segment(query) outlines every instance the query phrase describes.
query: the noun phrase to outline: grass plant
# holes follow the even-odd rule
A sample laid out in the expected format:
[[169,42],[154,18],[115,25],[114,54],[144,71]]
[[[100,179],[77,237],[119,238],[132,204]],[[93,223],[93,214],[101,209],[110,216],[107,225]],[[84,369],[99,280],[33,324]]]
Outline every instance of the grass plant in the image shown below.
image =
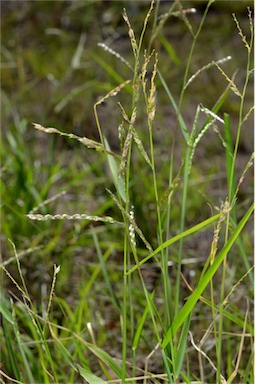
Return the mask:
[[[185,2],[175,1],[164,15],[160,15],[160,1],[152,1],[148,6],[140,32],[134,27],[127,10],[122,10],[133,55],[133,62],[101,42],[98,47],[127,67],[130,78],[125,77],[95,52],[91,55],[115,85],[100,84],[100,90],[107,90],[94,104],[94,114],[99,140],[68,132],[63,128],[44,127],[43,122],[33,122],[40,139],[45,133],[82,144],[90,166],[69,176],[68,169],[61,170],[61,161],[51,166],[43,186],[31,163],[23,138],[25,122],[15,117],[16,133],[9,131],[3,151],[4,167],[13,166],[20,182],[13,197],[8,196],[7,177],[3,177],[2,196],[6,196],[5,208],[7,215],[1,224],[9,243],[10,258],[1,262],[2,276],[8,287],[1,296],[0,311],[2,319],[1,368],[2,382],[19,383],[74,383],[83,382],[91,384],[112,383],[253,383],[253,329],[251,316],[253,280],[253,268],[250,256],[252,247],[248,229],[254,208],[249,195],[244,203],[239,202],[240,189],[251,168],[254,156],[250,154],[242,171],[237,168],[240,142],[243,130],[254,108],[246,105],[247,89],[252,76],[253,28],[252,13],[248,7],[249,36],[245,35],[237,17],[232,17],[247,54],[247,65],[242,87],[237,74],[230,74],[226,68],[231,56],[206,63],[193,73],[192,62],[196,45],[201,35],[214,0],[208,1],[199,25],[195,28],[188,19],[195,9],[185,9]],[[196,188],[197,152],[213,129],[218,136],[218,148],[224,160],[224,200],[210,198],[210,189],[198,198]],[[170,62],[180,66],[181,59],[164,34],[165,24],[173,18],[181,18],[193,39],[185,65],[178,102],[174,95],[161,62],[161,51],[157,49],[157,41],[162,45]],[[188,90],[204,73],[213,69],[218,72],[218,78],[226,83],[214,101],[198,105],[193,112],[193,125],[186,122],[184,106]],[[101,205],[76,212],[65,210],[65,199],[68,189],[78,189],[85,178],[92,198],[100,188]],[[34,254],[41,255],[40,268],[45,262],[51,270],[51,280],[40,284],[40,301],[33,291],[29,276],[24,271],[23,260]],[[157,115],[160,101],[166,100],[172,110],[175,129],[170,146],[168,137],[162,139],[158,150],[156,136]],[[100,114],[106,102],[115,102],[121,120],[116,135],[119,141],[116,147],[107,136]],[[91,259],[76,270],[79,287],[77,292],[70,281],[73,253],[83,254],[85,249]],[[236,135],[225,107],[233,92],[239,99]],[[70,71],[76,70],[80,64],[86,37],[82,34],[71,61]],[[12,199],[18,200],[18,189],[26,196],[16,217],[21,222],[8,224],[13,209]],[[15,233],[20,225],[24,227],[26,250],[18,252],[15,245]],[[61,110],[87,86],[83,84],[56,104],[56,109]],[[195,239],[210,238],[202,252],[202,267],[197,265],[199,257]],[[54,188],[62,177],[68,177],[65,191]],[[167,162],[158,155],[165,145],[167,153]],[[151,287],[148,281],[155,270],[157,282]],[[202,213],[193,217],[188,210],[195,200],[193,210]],[[231,301],[235,295],[246,297],[241,301]],[[189,257],[194,247],[195,267]],[[49,150],[50,159],[53,155],[54,141]],[[58,254],[52,261],[46,254]],[[6,102],[13,115],[16,111]],[[10,160],[7,147],[13,152]],[[58,251],[60,242],[64,246]]]

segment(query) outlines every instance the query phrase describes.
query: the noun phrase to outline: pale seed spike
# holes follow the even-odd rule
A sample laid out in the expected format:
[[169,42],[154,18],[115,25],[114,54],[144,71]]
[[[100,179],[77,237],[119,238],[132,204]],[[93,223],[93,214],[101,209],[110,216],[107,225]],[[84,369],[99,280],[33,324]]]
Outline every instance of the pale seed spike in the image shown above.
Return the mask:
[[250,50],[253,42],[254,32],[253,22],[252,13],[252,12],[249,6],[247,9],[248,10],[248,14],[250,29],[250,37],[251,35],[250,42]]
[[[60,131],[58,129],[50,127],[51,128],[46,128],[39,124],[35,123],[33,123],[34,127],[38,130],[42,131],[46,133],[55,133],[61,135],[59,136],[64,136],[70,138],[70,139],[74,139],[80,142],[85,146],[90,149],[94,149],[100,152],[103,152],[104,150],[102,144],[92,140],[85,137],[80,137],[73,134]],[[109,153],[113,155],[115,154],[111,153]]]
[[131,126],[132,125],[134,125],[137,115],[137,108],[136,106],[133,110],[130,121]]
[[122,83],[113,89],[109,92],[95,104],[96,106],[101,104],[103,102],[110,97],[116,96],[120,91],[123,87],[125,87],[129,82],[130,84],[130,80],[127,80],[123,83]]
[[123,122],[119,125],[118,130],[118,136],[120,144],[121,150],[123,150],[125,138],[125,134],[124,121],[121,121]]
[[124,108],[120,102],[118,102],[119,107],[121,108],[122,114],[124,121],[128,123],[129,125],[130,123],[130,121],[128,117],[126,112],[125,112]]
[[158,61],[157,54],[155,56],[155,61],[151,79],[151,85],[150,92],[148,100],[148,112],[149,112],[148,116],[150,121],[151,121],[154,119],[156,110],[156,90],[155,79],[157,71],[157,65]]
[[124,142],[122,154],[120,167],[119,170],[119,174],[122,175],[123,175],[126,165],[127,161],[128,151],[131,144],[132,138],[132,133],[129,127],[129,130],[127,134],[126,138]]
[[[204,71],[207,71],[205,70],[209,69],[215,65],[216,64],[212,61],[198,70],[195,74],[190,77],[190,78],[186,83],[184,89],[186,89],[193,80]],[[227,56],[227,57],[221,59],[216,62],[217,64],[221,64],[226,62],[227,61],[231,60],[231,56]]]
[[239,23],[239,21],[237,19],[235,14],[233,13],[232,15],[237,27],[239,34],[241,37],[244,44],[248,50],[249,51],[250,51],[250,47],[247,41],[247,39],[245,35],[244,35]]
[[127,13],[125,8],[124,7],[123,14],[123,18],[126,23],[128,26],[128,31],[131,43],[131,44],[133,51],[135,59],[137,58],[138,48],[135,36],[135,34],[131,26]]
[[146,16],[144,20],[143,28],[140,36],[138,50],[138,54],[140,53],[143,39],[150,16],[153,9],[154,4],[154,0],[152,0],[151,3],[150,7]]
[[108,52],[117,58],[124,63],[133,71],[133,69],[131,65],[122,57],[124,56],[122,56],[117,52],[112,49],[105,44],[103,43],[98,43],[97,45],[101,47],[107,52]]
[[145,150],[141,140],[137,132],[133,126],[131,126],[132,135],[137,146],[142,156],[143,156],[145,160],[152,169],[152,165],[148,155],[147,154]]
[[61,191],[61,192],[48,199],[45,200],[35,207],[29,212],[29,214],[33,214],[41,208],[46,206],[48,204],[63,196],[68,192],[64,191]]
[[230,85],[231,90],[238,96],[241,98],[242,96],[236,85],[233,81],[234,80],[231,80],[223,70],[217,63],[218,62],[214,62],[215,65],[218,69],[228,82]]
[[71,215],[65,214],[54,214],[56,215],[47,214],[41,215],[43,214],[31,214],[25,215],[31,220],[43,221],[52,220],[82,220],[106,222],[113,224],[117,223],[118,224],[122,224],[115,220],[111,217],[107,216],[103,217],[96,216],[92,216],[85,214],[77,214],[79,213]]
[[214,118],[216,120],[217,120],[223,124],[224,124],[224,120],[222,119],[216,114],[207,108],[205,107],[201,104],[200,105],[200,110],[205,113],[205,114],[210,116]]
[[115,196],[110,190],[106,188],[106,190],[110,195],[113,200],[118,207],[122,213],[129,221],[132,225],[135,231],[141,239],[145,245],[146,247],[150,252],[151,253],[153,253],[153,250],[151,246],[146,239],[141,230],[137,225],[132,215],[129,214],[121,205],[118,200]]

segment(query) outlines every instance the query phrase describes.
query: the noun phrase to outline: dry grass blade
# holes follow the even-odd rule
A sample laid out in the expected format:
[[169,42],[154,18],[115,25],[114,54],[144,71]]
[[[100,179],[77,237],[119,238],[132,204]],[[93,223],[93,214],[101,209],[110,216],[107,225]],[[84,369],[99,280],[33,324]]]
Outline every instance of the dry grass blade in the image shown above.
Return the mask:
[[234,370],[227,381],[227,384],[230,384],[234,379],[237,376],[240,363],[243,350],[245,335],[246,326],[248,318],[249,310],[249,302],[247,299],[247,308],[246,312],[245,317],[241,339],[240,346],[238,353],[237,359],[236,361],[236,365]]
[[[204,357],[206,358],[206,359],[209,363],[215,372],[217,372],[217,368],[212,361],[204,351],[195,344],[192,333],[190,331],[188,332],[190,337],[191,343],[196,350]],[[220,375],[221,379],[221,383],[223,384],[227,384],[227,382],[223,376],[224,375]]]
[[[4,371],[0,370],[0,374],[7,379],[8,379],[8,382],[11,383],[24,384],[23,380],[22,382],[18,380],[16,380],[7,375]],[[5,383],[0,377],[0,380],[1,384],[5,384]]]

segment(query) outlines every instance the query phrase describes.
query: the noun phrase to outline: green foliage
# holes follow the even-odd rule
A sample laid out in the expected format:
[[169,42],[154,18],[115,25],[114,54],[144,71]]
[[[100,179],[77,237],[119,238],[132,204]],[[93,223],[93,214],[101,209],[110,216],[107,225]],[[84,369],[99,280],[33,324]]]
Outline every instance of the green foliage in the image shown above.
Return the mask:
[[[76,383],[85,381],[90,384],[118,382],[171,383],[253,382],[253,330],[251,316],[251,294],[253,287],[250,226],[253,210],[251,189],[242,190],[249,179],[254,155],[249,153],[242,157],[243,131],[248,130],[253,108],[249,104],[250,79],[252,74],[253,24],[250,8],[242,24],[234,14],[235,35],[240,37],[240,48],[246,51],[245,69],[239,77],[228,52],[216,45],[212,53],[203,39],[214,1],[206,1],[203,13],[193,18],[194,9],[182,1],[127,4],[115,1],[105,7],[104,2],[53,2],[51,9],[46,2],[24,3],[18,16],[15,10],[6,8],[4,36],[13,22],[37,19],[36,38],[31,41],[22,29],[19,38],[27,44],[26,48],[18,45],[15,54],[10,41],[2,48],[6,66],[3,70],[3,122],[1,195],[3,255],[1,262],[3,289],[0,302],[2,375],[8,382],[27,383]],[[115,49],[100,41],[114,37],[114,29],[122,36]],[[42,56],[38,54],[34,44],[41,41],[47,48]],[[10,73],[14,61],[16,80]],[[37,100],[36,86],[43,96]],[[234,104],[238,114],[231,116]],[[195,92],[200,81],[203,89]],[[170,36],[175,30],[178,40]],[[49,18],[42,21],[44,11]]]

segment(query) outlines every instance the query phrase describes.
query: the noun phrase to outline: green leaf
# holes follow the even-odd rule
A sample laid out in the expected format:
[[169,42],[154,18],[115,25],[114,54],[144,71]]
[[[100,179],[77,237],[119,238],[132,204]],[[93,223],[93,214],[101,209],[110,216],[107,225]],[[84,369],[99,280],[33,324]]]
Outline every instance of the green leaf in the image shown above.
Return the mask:
[[234,243],[235,243],[243,228],[247,222],[254,209],[254,203],[243,217],[236,229],[231,236],[228,241],[220,252],[216,258],[214,262],[200,281],[198,286],[193,292],[174,320],[172,324],[162,342],[161,346],[164,350],[172,337],[176,334],[179,329],[191,312],[205,289],[215,274],[229,251]]
[[91,351],[94,355],[95,355],[104,363],[116,374],[118,378],[122,378],[123,374],[122,373],[122,368],[108,353],[96,346],[89,343],[86,343],[86,345]]
[[[132,344],[132,349],[135,350],[136,350],[139,342],[144,325],[146,319],[150,308],[149,307],[149,302],[147,302],[147,304],[145,308],[142,316],[140,320],[134,336]],[[154,291],[151,296],[151,299],[153,299],[154,293]]]
[[135,266],[128,271],[127,274],[129,274],[135,271],[135,270],[157,254],[161,252],[164,249],[176,242],[185,237],[201,230],[205,227],[211,224],[220,217],[220,214],[217,214],[212,217],[208,219],[207,219],[191,228],[171,238],[166,241],[161,245],[158,248],[143,259]]
[[187,343],[187,337],[189,329],[190,323],[190,316],[188,316],[185,321],[182,331],[180,341],[178,348],[176,357],[175,362],[175,378],[177,379],[179,377],[186,349]]
[[180,65],[181,63],[181,61],[172,45],[162,34],[161,36],[160,34],[159,39],[161,43],[164,47],[167,53],[170,58],[176,65]]
[[177,115],[180,126],[184,137],[187,144],[188,144],[190,134],[182,116],[178,109],[178,107],[167,85],[164,79],[159,70],[157,70],[157,72],[164,88],[172,104]]
[[105,261],[99,244],[96,232],[92,227],[92,234],[94,242],[96,248],[96,252],[99,260],[102,272],[110,295],[115,306],[119,311],[121,310],[121,306],[117,297],[115,293],[114,288],[112,284],[111,279],[109,275],[108,271],[106,267]]
[[[125,80],[114,70],[113,66],[110,65],[94,52],[92,52],[91,55],[108,74],[109,75],[119,84],[124,82]],[[132,89],[131,85],[127,85],[127,91],[132,94]]]
[[8,302],[1,294],[0,301],[0,312],[3,316],[8,322],[13,324],[13,320],[11,312],[8,307]]
[[[16,350],[14,353],[13,346],[15,347],[15,345],[12,341],[11,343],[12,338],[9,331],[8,325],[5,318],[3,318],[2,323],[3,332],[7,350],[8,351],[8,355],[10,360],[10,364],[12,369],[12,373],[16,380],[20,380],[20,374],[19,369],[15,355],[17,352]],[[2,358],[4,359],[3,355]]]
[[[117,191],[120,196],[124,202],[126,202],[125,187],[124,181],[122,177],[119,174],[118,168],[115,160],[111,155],[107,155],[107,157],[113,180],[114,183]],[[105,147],[108,152],[112,151],[111,150],[108,142],[106,138],[104,138]]]
[[78,364],[77,365],[79,374],[86,380],[87,380],[89,384],[105,384],[106,382],[92,373],[86,369],[82,367]]

